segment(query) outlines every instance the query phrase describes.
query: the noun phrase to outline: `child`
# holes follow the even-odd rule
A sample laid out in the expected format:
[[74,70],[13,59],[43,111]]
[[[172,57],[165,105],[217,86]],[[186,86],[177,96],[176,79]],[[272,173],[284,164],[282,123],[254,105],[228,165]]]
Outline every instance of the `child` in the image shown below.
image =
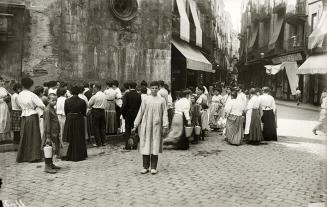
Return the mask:
[[212,102],[209,111],[210,111],[209,114],[210,115],[209,120],[210,127],[213,129],[217,129],[218,127],[218,121],[221,116],[222,110],[221,111],[223,104],[223,98],[220,94],[220,91],[216,88],[214,88],[213,91]]
[[18,83],[17,83],[13,85],[13,90],[15,93],[11,96],[12,114],[12,130],[14,134],[14,144],[19,144],[20,140],[21,114],[22,113],[21,109],[18,104],[17,101],[18,94],[22,91],[22,85]]
[[[52,146],[55,155],[59,156],[60,140],[59,142],[60,128],[58,117],[56,113],[55,107],[57,102],[57,96],[54,94],[49,94],[49,103],[45,110],[44,111],[43,115],[44,119],[44,132],[45,142],[44,144]],[[44,171],[48,173],[56,173],[56,170],[61,168],[56,166],[53,163],[53,158],[45,158],[45,167]]]
[[[191,103],[190,113],[191,119],[191,124],[193,127],[198,126],[200,125],[200,121],[201,117],[200,116],[200,112],[201,108],[200,105],[196,104],[196,94],[192,94],[190,97]],[[194,138],[192,142],[190,143],[194,144],[197,144],[199,139],[199,136],[194,133]]]
[[150,96],[142,102],[141,107],[136,118],[134,122],[134,127],[131,131],[135,133],[137,126],[140,139],[139,148],[140,153],[143,155],[143,169],[141,170],[141,174],[145,174],[149,172],[150,163],[151,161],[151,174],[157,174],[158,153],[162,153],[162,135],[167,134],[168,126],[168,119],[166,102],[162,97],[158,96],[159,86],[158,82],[153,82],[150,84],[151,92],[151,96]]

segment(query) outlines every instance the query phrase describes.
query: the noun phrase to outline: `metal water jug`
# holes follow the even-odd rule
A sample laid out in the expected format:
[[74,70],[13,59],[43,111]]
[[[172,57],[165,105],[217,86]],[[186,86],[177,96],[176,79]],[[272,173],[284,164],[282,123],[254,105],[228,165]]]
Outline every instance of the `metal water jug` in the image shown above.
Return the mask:
[[44,153],[44,157],[47,158],[52,158],[52,156],[53,150],[51,146],[48,145],[43,148]]

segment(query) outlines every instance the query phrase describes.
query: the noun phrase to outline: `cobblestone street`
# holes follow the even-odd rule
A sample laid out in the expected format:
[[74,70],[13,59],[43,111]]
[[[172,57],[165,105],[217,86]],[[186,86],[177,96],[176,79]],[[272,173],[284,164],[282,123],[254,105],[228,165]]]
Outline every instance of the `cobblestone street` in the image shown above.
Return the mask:
[[[2,153],[0,175],[3,179],[3,184],[0,195],[0,199],[5,200],[21,199],[26,206],[36,207],[69,206],[207,206],[283,206],[291,207],[307,206],[311,203],[322,202],[324,198],[321,191],[322,185],[323,144],[321,139],[309,139],[305,137],[293,137],[281,136],[278,142],[272,142],[257,146],[244,145],[237,147],[226,144],[221,136],[212,131],[207,140],[197,145],[192,145],[190,151],[178,151],[166,150],[159,158],[159,173],[155,175],[148,174],[142,175],[138,172],[141,168],[141,157],[137,151],[124,151],[120,145],[114,146],[107,146],[99,149],[93,148],[88,150],[89,158],[85,161],[75,163],[59,161],[55,163],[64,168],[60,172],[54,175],[50,175],[43,172],[43,163],[15,164],[15,152]],[[281,111],[287,109],[283,107]],[[283,133],[281,128],[279,133]]]

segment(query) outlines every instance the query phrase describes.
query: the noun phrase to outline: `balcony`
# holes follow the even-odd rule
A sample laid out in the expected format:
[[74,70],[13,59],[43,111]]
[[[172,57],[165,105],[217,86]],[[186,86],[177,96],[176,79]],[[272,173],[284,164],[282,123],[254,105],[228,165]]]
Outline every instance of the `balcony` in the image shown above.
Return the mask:
[[292,24],[299,24],[305,22],[307,18],[306,11],[306,6],[307,6],[305,1],[301,1],[296,4],[297,5],[291,6],[293,5],[288,5],[286,11],[286,15],[285,19],[287,23]]
[[285,0],[275,0],[275,5],[273,9],[273,12],[279,14],[284,14],[286,10],[287,1]]
[[305,40],[304,39],[299,37],[300,36],[294,36],[292,37],[287,40],[286,40],[284,45],[286,48],[285,47],[286,52],[290,52],[301,51],[306,49],[305,42]]
[[259,16],[260,21],[265,21],[270,19],[270,15],[272,11],[271,1],[273,0],[259,0],[258,10]]

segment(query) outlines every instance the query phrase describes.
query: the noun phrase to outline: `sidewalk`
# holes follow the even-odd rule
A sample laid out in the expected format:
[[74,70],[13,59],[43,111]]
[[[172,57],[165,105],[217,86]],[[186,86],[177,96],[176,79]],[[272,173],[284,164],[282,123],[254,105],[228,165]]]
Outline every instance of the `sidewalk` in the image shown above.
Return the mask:
[[[114,145],[118,145],[116,144],[124,142],[124,139],[123,134],[119,134],[115,135],[108,135],[106,136],[106,140],[107,144]],[[0,144],[0,153],[8,152],[13,151],[17,151],[18,149],[18,145],[12,144],[12,143],[10,144]],[[92,144],[90,144],[89,143],[88,148],[92,147]]]
[[296,102],[280,100],[276,100],[276,104],[279,105],[288,107],[297,108],[305,110],[320,112],[320,108],[321,107],[310,104],[303,104],[302,102],[299,106],[295,105],[297,104]]

